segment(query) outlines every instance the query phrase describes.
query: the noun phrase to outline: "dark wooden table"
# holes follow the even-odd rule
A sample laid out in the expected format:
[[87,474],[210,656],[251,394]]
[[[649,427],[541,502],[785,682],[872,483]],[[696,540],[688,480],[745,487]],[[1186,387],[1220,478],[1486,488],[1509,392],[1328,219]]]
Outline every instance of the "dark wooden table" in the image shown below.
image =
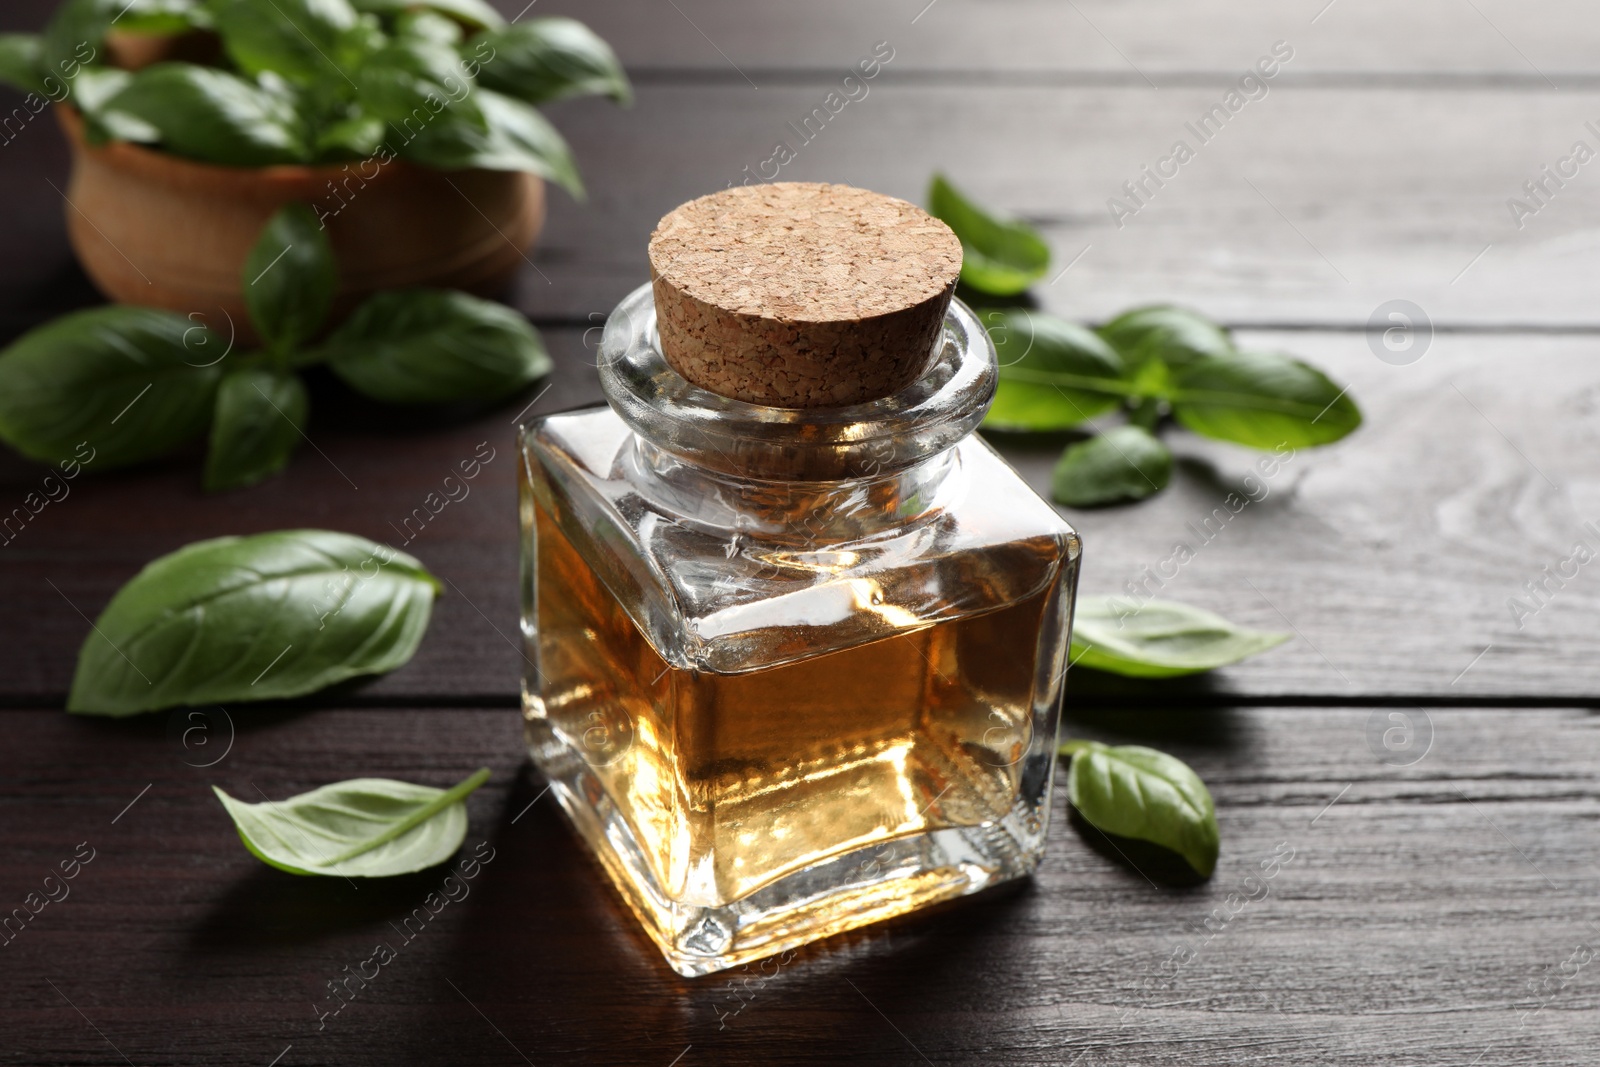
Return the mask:
[[[196,456],[78,483],[0,551],[0,909],[18,906],[58,861],[93,851],[77,880],[0,952],[0,1062],[8,1064],[965,1064],[1593,1064],[1600,1054],[1599,584],[1586,568],[1519,625],[1509,607],[1600,520],[1599,163],[1566,180],[1517,226],[1506,203],[1600,123],[1600,21],[1586,4],[1237,0],[1182,3],[1035,0],[753,5],[727,0],[638,0],[572,8],[617,46],[639,89],[632,111],[589,100],[550,109],[578,152],[592,195],[583,206],[561,199],[513,299],[543,330],[559,366],[548,388],[466,421],[394,413],[317,380],[313,440],[284,477],[244,494],[202,496]],[[518,746],[512,423],[523,406],[546,412],[598,399],[588,328],[645,275],[645,236],[662,212],[754,168],[878,41],[894,49],[885,71],[782,170],[784,178],[841,180],[917,199],[933,169],[1043,228],[1062,272],[1035,294],[1048,310],[1092,322],[1136,302],[1179,300],[1228,322],[1245,342],[1301,353],[1350,383],[1368,423],[1339,446],[1300,453],[1252,504],[1203,545],[1192,529],[1242,483],[1253,455],[1178,433],[1175,487],[1139,507],[1071,514],[1087,540],[1085,592],[1116,593],[1187,542],[1199,551],[1161,592],[1297,638],[1279,651],[1194,682],[1139,685],[1076,672],[1067,699],[1072,733],[1157,744],[1194,764],[1216,795],[1224,844],[1215,878],[1195,889],[1160,886],[1074,828],[1058,795],[1050,851],[1034,883],[997,899],[879,926],[813,946],[781,971],[681,980],[668,971],[568,832]],[[86,622],[146,560],[203,536],[310,525],[396,540],[393,526],[482,441],[496,450],[483,476],[409,547],[448,583],[423,649],[409,666],[373,683],[290,708],[227,708],[201,750],[180,714],[106,723],[60,711]],[[445,784],[482,764],[495,776],[471,801],[470,847],[486,841],[495,859],[349,1006],[327,1017],[328,991],[437,886],[441,872],[356,886],[281,875],[245,854],[208,787],[283,796],[358,773]],[[62,138],[40,121],[0,148],[0,335],[98,300],[64,243]],[[1119,229],[1105,204],[1277,40],[1295,51],[1277,78]],[[1394,298],[1425,309],[1417,360],[1397,366],[1375,357],[1369,319]],[[9,454],[0,458],[0,502],[20,502],[45,472]],[[1041,487],[1060,443],[1005,442],[1011,459]],[[0,29],[36,28],[49,4],[15,0],[0,10]],[[1248,880],[1272,856],[1291,856],[1268,882]]]

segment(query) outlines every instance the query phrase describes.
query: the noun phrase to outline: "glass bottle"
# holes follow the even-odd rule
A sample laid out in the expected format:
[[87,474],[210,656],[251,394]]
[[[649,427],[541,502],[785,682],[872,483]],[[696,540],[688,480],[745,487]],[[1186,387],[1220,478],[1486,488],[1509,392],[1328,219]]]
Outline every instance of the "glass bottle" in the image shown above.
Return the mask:
[[649,284],[620,303],[605,325],[599,370],[609,406],[543,417],[523,426],[520,446],[525,723],[530,752],[568,816],[677,973],[700,976],[1031,873],[1043,852],[1080,544],[1075,531],[975,434],[998,380],[994,348],[974,314],[958,301],[950,304],[935,356],[920,379],[891,397],[845,407],[799,410],[743,403],[700,388],[678,375],[662,357]]

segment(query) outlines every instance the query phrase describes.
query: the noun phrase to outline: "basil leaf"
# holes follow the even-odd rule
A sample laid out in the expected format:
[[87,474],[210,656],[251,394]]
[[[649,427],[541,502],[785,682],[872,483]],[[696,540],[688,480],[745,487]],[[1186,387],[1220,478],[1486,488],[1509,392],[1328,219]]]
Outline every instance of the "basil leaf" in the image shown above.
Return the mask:
[[366,159],[374,155],[384,142],[386,127],[383,121],[376,116],[358,113],[327,126],[318,133],[313,149],[317,160],[338,159]]
[[1138,381],[1137,392],[1141,395],[1167,396],[1171,390],[1169,370],[1186,366],[1203,357],[1228,353],[1233,347],[1229,333],[1202,316],[1182,308],[1167,306],[1150,306],[1125,312],[1102,326],[1097,332],[1117,350]]
[[294,83],[305,84],[333,79],[343,83],[345,76],[344,62],[350,58],[344,43],[357,23],[357,13],[347,0],[213,0],[214,21],[228,55],[241,70],[252,75],[270,71]]
[[127,87],[133,79],[133,73],[116,68],[90,67],[81,71],[73,83],[73,103],[81,113],[90,114],[98,112],[112,99]]
[[1198,673],[1231,664],[1274,647],[1290,639],[1288,634],[1258,631],[1237,626],[1212,613],[1175,601],[1147,600],[1140,606],[1116,597],[1078,597],[1072,639],[1072,661],[1074,665],[1133,677],[1160,678]]
[[422,38],[408,38],[393,41],[372,53],[364,62],[358,75],[363,107],[397,126],[397,132],[409,135],[426,130],[449,108],[458,120],[468,121],[486,132],[487,124],[476,105],[465,99],[474,85],[462,69],[458,53],[449,45]]
[[337,266],[327,234],[311,209],[302,203],[287,204],[272,216],[247,258],[242,274],[243,295],[252,320],[269,347],[278,352],[288,352],[315,334],[326,319],[338,286]]
[[1113,747],[1090,741],[1072,741],[1062,745],[1061,752],[1072,756],[1068,779],[1068,796],[1073,807],[1092,825],[1106,834],[1150,842],[1179,853],[1201,877],[1209,877],[1214,871],[1221,844],[1213,800],[1201,779],[1182,761],[1153,749],[1135,745]]
[[127,71],[113,68],[87,67],[80,71],[73,84],[74,102],[85,122],[85,135],[90,143],[99,144],[111,139],[139,143],[155,143],[161,140],[160,130],[145,121],[124,112],[109,109],[105,106],[132,81],[133,75]]
[[10,85],[23,92],[48,95],[49,91],[40,71],[42,40],[38,35],[22,34],[0,34],[0,81]]
[[447,45],[453,47],[460,44],[464,36],[461,24],[450,18],[426,9],[408,9],[396,16],[393,27],[394,36],[401,38],[409,38]]
[[214,25],[201,0],[125,0],[125,7],[114,19],[114,28],[121,33],[155,35],[174,35],[195,29],[209,29]]
[[39,60],[39,75],[71,79],[81,65],[99,60],[105,35],[113,20],[127,0],[66,0],[58,8],[43,32]]
[[1065,449],[1053,472],[1052,495],[1060,503],[1076,507],[1086,507],[1144,499],[1166,487],[1170,480],[1174,459],[1167,447],[1145,429],[1132,425],[1125,425]]
[[68,711],[120,716],[177,706],[298,697],[357,676],[393,671],[411,658],[425,631],[438,583],[413,557],[354,535],[320,530],[289,530],[244,537],[225,537],[194,543],[150,563],[117,593],[100,616],[81,649],[67,705]]
[[415,290],[381,293],[367,300],[320,350],[336,374],[360,393],[388,403],[427,403],[497,399],[548,373],[552,365],[538,334],[522,315],[500,304],[452,291]]
[[383,15],[395,15],[414,8],[421,8],[445,14],[475,29],[491,29],[505,25],[505,19],[484,0],[351,0],[358,11]]
[[440,170],[476,168],[530,172],[559,184],[576,198],[582,198],[585,192],[567,144],[551,124],[530,105],[481,87],[465,100],[453,103],[419,131],[399,152],[407,159]]
[[305,161],[308,157],[299,119],[289,101],[230,72],[178,62],[157,64],[135,73],[129,84],[104,105],[103,111],[122,111],[158,129],[165,147],[175,154],[212,163],[246,166]]
[[960,278],[975,290],[998,296],[1009,296],[1021,293],[1048,270],[1050,256],[1048,247],[1034,229],[1019,221],[996,218],[965,197],[940,174],[935,174],[928,190],[928,211],[949,225],[961,243],[964,255]]
[[469,820],[463,800],[491,777],[486,767],[447,791],[388,779],[362,778],[331,784],[279,802],[245,803],[212,786],[249,851],[267,864],[295,874],[358,877],[384,877],[415,872],[443,863],[455,854],[464,840]]
[[238,370],[225,377],[219,386],[203,482],[207,492],[252,486],[284,468],[300,442],[308,419],[309,403],[305,387],[296,376],[259,368]]
[[604,95],[625,106],[632,101],[631,87],[621,65],[610,46],[585,25],[571,18],[550,17],[527,20],[473,40],[477,55],[483,57],[485,47],[491,50],[478,75],[482,84],[533,105],[581,95]]
[[1175,418],[1192,431],[1210,437],[1263,449],[1320,445],[1343,438],[1362,423],[1361,412],[1345,391],[1314,367],[1280,354],[1258,352],[1234,352],[1200,358],[1174,372],[1174,389],[1170,397]]
[[111,468],[162,455],[201,432],[211,415],[212,398],[222,371],[201,353],[224,344],[206,329],[175,313],[128,306],[107,306],[70,314],[28,333],[0,353],[0,438],[27,456],[50,463],[84,457],[76,451],[85,444],[93,451],[95,469]]
[[1016,310],[986,312],[984,322],[998,354],[999,374],[997,393],[983,424],[991,428],[1007,430],[1054,430],[1074,426],[1117,405],[1127,390],[1123,365],[1116,352],[1090,330],[1050,315]]

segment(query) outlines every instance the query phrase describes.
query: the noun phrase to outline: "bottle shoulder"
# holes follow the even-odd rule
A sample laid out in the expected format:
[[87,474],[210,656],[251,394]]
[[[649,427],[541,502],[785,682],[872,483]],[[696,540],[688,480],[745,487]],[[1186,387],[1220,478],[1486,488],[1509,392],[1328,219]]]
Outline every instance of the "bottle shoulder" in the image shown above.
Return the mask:
[[660,472],[639,461],[635,436],[609,408],[598,408],[546,417],[524,430],[524,471],[533,499],[608,587],[665,660],[685,668],[731,673],[759,669],[1001,609],[1075,574],[1081,546],[1074,530],[978,436],[955,445],[937,478],[885,506],[858,486],[839,485],[843,509],[835,512],[829,499],[775,516],[767,493],[720,489],[697,493],[665,485]]

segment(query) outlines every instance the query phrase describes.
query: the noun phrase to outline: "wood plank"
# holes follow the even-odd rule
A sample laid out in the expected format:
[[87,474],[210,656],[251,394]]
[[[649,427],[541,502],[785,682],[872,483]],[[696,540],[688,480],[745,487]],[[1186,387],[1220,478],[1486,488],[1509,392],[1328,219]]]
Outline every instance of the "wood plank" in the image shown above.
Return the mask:
[[[1588,566],[1535,600],[1524,587],[1570,556],[1578,539],[1600,551],[1600,538],[1583,524],[1600,520],[1600,431],[1594,418],[1600,375],[1589,340],[1569,337],[1439,334],[1419,363],[1399,368],[1377,360],[1361,333],[1242,332],[1240,343],[1295,352],[1350,384],[1368,422],[1335,447],[1300,451],[1272,477],[1260,476],[1257,453],[1175,431],[1169,435],[1181,462],[1172,488],[1142,505],[1066,513],[1086,538],[1084,593],[1126,596],[1128,583],[1144,583],[1142,594],[1193,602],[1246,624],[1298,633],[1288,646],[1210,676],[1167,683],[1134,683],[1085,671],[1074,674],[1069,691],[1141,703],[1252,700],[1589,700],[1600,687],[1592,627],[1600,596]],[[0,647],[7,648],[0,698],[13,704],[61,701],[90,619],[146,561],[199,538],[305,525],[347,530],[407,548],[447,581],[427,638],[412,665],[337,699],[513,702],[517,691],[515,478],[512,422],[532,400],[537,414],[598,400],[598,388],[580,330],[545,331],[561,368],[552,385],[477,416],[431,418],[362,403],[329,379],[317,378],[311,439],[285,475],[251,491],[208,497],[199,492],[197,452],[149,468],[79,480],[0,550]],[[421,524],[404,525],[445,476],[487,442],[494,455],[463,498]],[[1041,492],[1065,438],[995,438],[1009,458]],[[40,485],[46,470],[8,455],[0,463],[0,500],[14,507]],[[1170,562],[1179,543],[1195,552],[1182,567]],[[1514,597],[1536,612],[1519,617],[1508,604]]]
[[[1385,78],[1434,75],[1500,76],[1545,86],[1541,71],[1558,86],[1597,73],[1597,27],[1591,8],[1575,0],[1526,7],[1503,0],[1477,0],[1469,6],[1446,1],[1298,0],[1207,0],[1203,2],[1082,0],[1067,5],[1047,0],[896,0],[866,4],[835,0],[803,5],[756,6],[731,0],[678,0],[676,12],[647,0],[600,4],[558,0],[529,11],[528,16],[561,12],[582,18],[616,46],[625,63],[638,71],[719,74],[739,81],[741,69],[765,89],[759,74],[847,69],[878,39],[894,44],[896,69],[999,72],[1024,77],[1037,72],[1094,72],[1143,84],[1142,75],[1165,88],[1184,73],[1241,73],[1277,40],[1290,41],[1297,49],[1296,72],[1367,74]],[[500,8],[512,16],[524,7],[524,0],[501,0]]]
[[[48,905],[6,948],[7,1063],[271,1063],[508,1062],[622,1064],[802,1062],[1079,1064],[1277,1061],[1328,1064],[1582,1064],[1600,1040],[1600,986],[1572,954],[1600,949],[1591,903],[1600,886],[1591,848],[1600,813],[1592,777],[1600,746],[1596,718],[1576,711],[1433,712],[1431,751],[1407,768],[1378,764],[1365,739],[1372,711],[1251,709],[1185,716],[1089,715],[1072,732],[1162,745],[1196,766],[1216,797],[1225,848],[1214,880],[1194,889],[1161,888],[1072,829],[1058,795],[1046,861],[1033,884],[1019,892],[849,934],[806,950],[775,975],[737,973],[688,982],[668,972],[524,768],[515,715],[507,710],[236,713],[233,749],[210,769],[158,719],[98,723],[47,712],[6,712],[0,778],[7,850],[6,905],[17,906],[82,841],[96,851],[61,902]],[[495,776],[472,800],[468,852],[487,840],[495,858],[338,1014],[317,1023],[332,981],[358,966],[443,880],[443,871],[370,883],[293,877],[263,867],[242,848],[207,786],[280,797],[338,778],[368,772],[443,785],[486,763]],[[1294,857],[1265,880],[1260,863],[1291,849]]]
[[[587,101],[555,110],[590,180],[591,201],[580,209],[558,201],[540,255],[547,279],[526,278],[518,299],[535,316],[579,316],[605,310],[644,274],[644,243],[659,216],[683,200],[760,173],[781,140],[797,153],[776,171],[783,179],[844,181],[919,200],[933,171],[943,169],[981,201],[1037,222],[1053,248],[1056,266],[1034,294],[1046,306],[1075,315],[1103,319],[1132,304],[1160,300],[1184,302],[1234,323],[1365,325],[1379,304],[1409,298],[1441,326],[1501,328],[1516,325],[1592,330],[1600,326],[1586,279],[1600,266],[1600,179],[1583,169],[1518,229],[1507,203],[1513,197],[1537,206],[1521,188],[1582,141],[1600,150],[1585,121],[1600,120],[1600,94],[1584,93],[1275,87],[1204,144],[1185,127],[1222,99],[1218,89],[1084,88],[895,84],[888,75],[864,100],[848,105],[806,144],[792,129],[826,99],[820,86],[728,87],[648,86],[630,112]],[[1135,208],[1122,187],[1171,153],[1181,139],[1196,153],[1130,217],[1107,207],[1113,197]]]
[[[1046,0],[883,0],[867,4],[830,0],[804,5],[755,6],[731,0],[682,0],[674,8],[648,0],[612,0],[606,3],[548,0],[533,9],[523,0],[492,0],[508,17],[568,14],[583,20],[614,45],[623,61],[643,78],[675,74],[739,79],[745,74],[773,76],[851,68],[863,47],[884,39],[894,44],[903,68],[937,72],[1092,73],[1166,85],[1191,73],[1237,74],[1276,40],[1290,40],[1301,54],[1301,71],[1392,77],[1460,76],[1563,86],[1600,74],[1595,47],[1600,30],[1583,0],[1547,0],[1534,9],[1505,0],[1477,0],[1470,6],[1443,0],[1335,0],[1197,0],[1145,0],[1137,5],[1110,0],[1081,0],[1065,5]],[[57,0],[11,0],[0,14],[0,32],[31,31],[42,25]]]

